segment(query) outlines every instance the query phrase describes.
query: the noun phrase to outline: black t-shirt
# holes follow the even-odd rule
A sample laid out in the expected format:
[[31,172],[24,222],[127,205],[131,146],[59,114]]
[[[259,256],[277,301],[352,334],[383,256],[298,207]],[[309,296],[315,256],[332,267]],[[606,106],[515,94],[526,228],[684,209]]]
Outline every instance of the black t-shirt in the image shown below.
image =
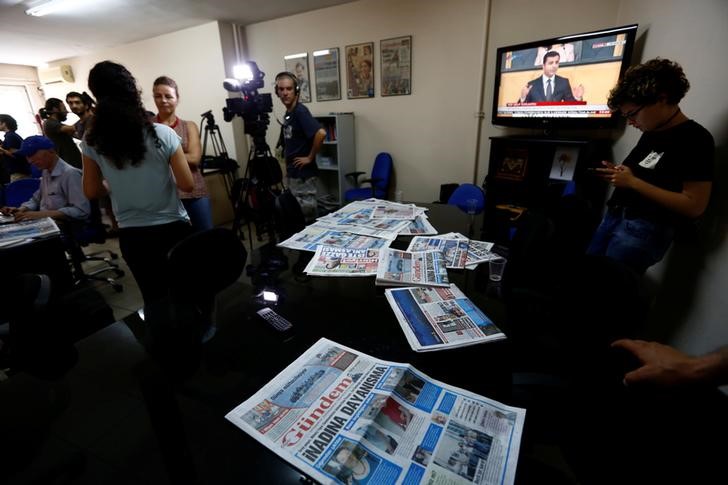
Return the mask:
[[61,132],[62,124],[54,118],[49,118],[45,121],[44,128],[45,135],[55,144],[57,152],[62,159],[74,167],[82,169],[81,153],[70,134]]
[[297,103],[292,112],[286,112],[284,119],[283,131],[285,154],[288,177],[305,179],[317,175],[318,169],[315,160],[301,168],[293,167],[292,162],[295,157],[306,156],[310,153],[313,143],[314,136],[321,127],[320,123],[313,117],[308,109],[300,103]]
[[[714,169],[714,141],[712,135],[703,127],[691,119],[672,128],[662,131],[644,133],[635,147],[626,158],[623,164],[631,169],[634,175],[650,184],[674,192],[682,192],[684,182],[693,181],[712,181]],[[676,221],[683,218],[672,211],[648,199],[631,189],[616,188],[609,202],[610,207],[621,206],[630,208],[640,217],[651,219]]]

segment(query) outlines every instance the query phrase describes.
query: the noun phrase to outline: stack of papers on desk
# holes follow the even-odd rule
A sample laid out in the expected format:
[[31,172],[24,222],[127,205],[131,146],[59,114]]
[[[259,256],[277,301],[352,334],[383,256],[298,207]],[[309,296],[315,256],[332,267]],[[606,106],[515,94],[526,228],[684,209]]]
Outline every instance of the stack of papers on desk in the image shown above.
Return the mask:
[[52,218],[43,218],[41,219],[33,219],[11,224],[0,225],[0,248],[5,247],[9,247],[25,243],[34,239],[52,236],[60,233],[60,230]]

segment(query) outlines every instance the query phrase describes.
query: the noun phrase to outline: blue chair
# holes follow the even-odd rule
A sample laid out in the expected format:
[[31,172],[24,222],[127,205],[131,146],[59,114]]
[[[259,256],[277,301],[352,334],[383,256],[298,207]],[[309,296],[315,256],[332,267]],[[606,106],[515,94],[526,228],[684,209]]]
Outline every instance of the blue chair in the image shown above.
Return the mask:
[[[385,152],[381,152],[376,157],[370,178],[359,180],[359,176],[365,174],[365,172],[355,172],[347,173],[346,176],[352,178],[355,188],[346,191],[344,197],[347,202],[366,199],[372,197],[382,199],[386,199],[393,170],[393,163],[391,155]],[[360,183],[369,183],[371,187],[359,187]]]
[[485,203],[485,195],[483,190],[474,184],[466,183],[460,185],[451,195],[448,201],[448,205],[455,205],[461,210],[466,213],[470,210],[468,201],[472,199],[476,201],[475,206],[475,214],[479,214],[483,211]]
[[40,178],[22,178],[9,183],[5,187],[5,205],[11,207],[17,207],[30,199],[40,186]]

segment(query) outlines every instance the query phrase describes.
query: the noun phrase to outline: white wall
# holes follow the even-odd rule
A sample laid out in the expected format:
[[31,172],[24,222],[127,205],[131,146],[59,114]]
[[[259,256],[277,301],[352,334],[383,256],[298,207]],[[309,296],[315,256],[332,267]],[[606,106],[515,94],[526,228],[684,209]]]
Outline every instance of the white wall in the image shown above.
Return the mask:
[[[230,157],[236,159],[236,153],[232,125],[223,121],[222,109],[229,94],[222,86],[226,71],[223,55],[228,46],[228,39],[220,39],[227,31],[216,21],[141,41],[97,51],[92,54],[56,61],[51,65],[71,64],[76,83],[45,86],[45,97],[56,97],[64,100],[68,91],[88,91],[87,82],[89,70],[99,61],[110,60],[123,64],[135,77],[141,90],[144,104],[148,110],[156,112],[152,94],[153,81],[160,75],[166,75],[174,79],[179,87],[179,106],[177,112],[181,118],[194,122],[200,127],[202,113],[212,109]],[[213,211],[213,222],[218,224],[232,220],[232,210],[220,176],[205,177],[210,192]],[[206,153],[213,154],[209,148]]]
[[76,80],[73,84],[56,84],[45,87],[45,97],[56,97],[64,100],[68,91],[88,91],[87,82],[89,70],[99,61],[110,60],[123,64],[135,77],[142,91],[143,101],[148,110],[156,112],[152,96],[152,85],[155,78],[166,74],[178,83],[180,94],[178,113],[181,118],[193,121],[199,126],[202,112],[212,109],[220,126],[223,137],[229,144],[228,149],[235,156],[232,140],[232,127],[221,119],[227,93],[222,86],[225,73],[218,22],[210,22],[205,24],[141,41],[97,51],[92,54],[55,61],[52,65],[70,64]]
[[[642,61],[659,56],[677,61],[682,65],[691,84],[691,88],[680,105],[684,112],[707,128],[714,136],[717,148],[716,179],[711,207],[701,227],[700,239],[697,244],[675,244],[668,258],[650,271],[649,275],[662,281],[655,307],[653,326],[654,333],[688,352],[700,353],[728,343],[728,300],[725,295],[728,287],[728,245],[725,240],[728,227],[728,168],[726,164],[728,153],[728,105],[725,101],[724,81],[728,76],[728,64],[725,59],[725,47],[728,43],[728,3],[723,0],[697,0],[690,2],[675,0],[649,0],[631,1],[623,0],[619,12],[619,21],[624,23],[634,21],[639,23],[643,44]],[[625,154],[640,135],[633,130],[629,130],[615,145],[615,151]]]
[[[585,0],[581,1],[559,0],[540,4],[529,0],[492,0],[489,27],[488,70],[485,89],[485,110],[488,114],[492,103],[495,50],[500,46],[563,34],[587,31],[598,28],[636,23],[640,25],[633,61],[640,62],[659,56],[676,60],[683,66],[692,87],[681,104],[683,111],[709,129],[715,138],[717,149],[717,176],[710,213],[701,227],[700,236],[697,242],[675,244],[671,252],[662,263],[650,269],[647,279],[654,283],[655,298],[650,333],[653,338],[667,341],[688,352],[703,353],[728,342],[728,305],[724,296],[728,283],[728,246],[725,242],[728,225],[728,168],[725,163],[728,152],[728,105],[724,101],[723,81],[728,75],[724,51],[728,41],[728,3],[723,0],[698,0],[691,2],[676,0]],[[641,135],[639,131],[629,128],[601,134],[615,138],[614,159],[623,159]],[[495,127],[486,122],[483,137],[523,133],[528,131]],[[487,171],[489,143],[485,141],[481,149],[478,180],[482,181]]]
[[[357,170],[370,171],[377,152],[386,151],[393,155],[398,188],[402,189],[406,200],[431,201],[438,198],[440,184],[448,182],[469,182],[472,178],[476,131],[476,119],[481,53],[485,29],[487,0],[452,0],[445,2],[437,0],[363,0],[361,1],[252,25],[246,27],[246,40],[249,55],[267,75],[267,91],[271,91],[273,76],[284,68],[283,55],[301,52],[309,52],[309,67],[312,71],[312,51],[339,46],[341,56],[346,45],[371,41],[375,43],[374,65],[376,85],[374,98],[346,100],[346,74],[342,70],[342,101],[312,102],[307,105],[313,114],[350,111],[355,113]],[[379,40],[403,35],[413,35],[413,67],[412,96],[380,97]],[[268,134],[269,143],[274,146],[278,136],[277,124],[273,122]],[[281,119],[283,111],[282,104],[275,99],[274,115]]]

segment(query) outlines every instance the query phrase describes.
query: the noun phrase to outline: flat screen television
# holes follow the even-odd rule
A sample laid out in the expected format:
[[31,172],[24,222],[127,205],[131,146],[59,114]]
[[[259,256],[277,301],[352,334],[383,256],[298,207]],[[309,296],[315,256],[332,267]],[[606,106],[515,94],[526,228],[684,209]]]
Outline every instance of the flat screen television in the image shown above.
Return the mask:
[[492,118],[492,124],[497,125],[550,129],[562,128],[593,128],[610,126],[616,118],[607,107],[608,94],[629,66],[638,24],[624,26],[536,41],[498,48],[496,56],[496,74]]

